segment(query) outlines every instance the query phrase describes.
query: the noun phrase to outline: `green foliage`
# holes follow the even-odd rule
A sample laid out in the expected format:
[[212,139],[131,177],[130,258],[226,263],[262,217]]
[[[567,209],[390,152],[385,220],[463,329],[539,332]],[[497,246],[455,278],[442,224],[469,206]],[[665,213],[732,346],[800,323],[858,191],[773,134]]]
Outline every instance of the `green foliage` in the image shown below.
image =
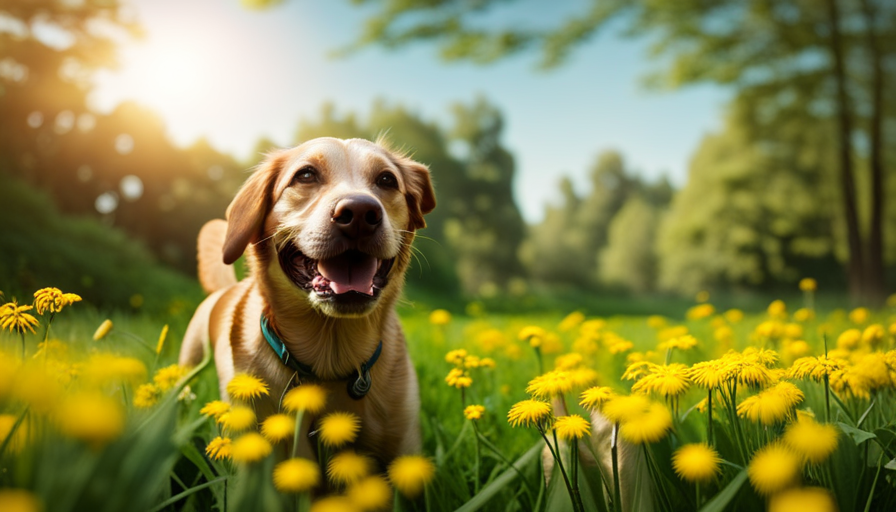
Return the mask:
[[654,183],[644,182],[627,169],[621,155],[612,151],[601,154],[590,174],[590,191],[582,197],[577,195],[570,180],[564,177],[560,183],[563,202],[555,207],[547,207],[543,222],[531,227],[528,237],[521,251],[521,256],[531,276],[543,283],[566,284],[595,287],[600,284],[627,288],[639,292],[651,289],[655,263],[653,244],[658,212],[665,208],[671,195],[671,188],[665,180]]
[[627,201],[610,223],[607,247],[600,253],[599,270],[602,281],[608,285],[624,287],[636,292],[645,292],[653,289],[657,274],[657,260],[655,242],[659,221],[659,213],[656,208],[639,197],[635,196]]
[[[723,132],[706,136],[692,160],[687,184],[675,197],[658,233],[658,252],[660,260],[659,285],[665,289],[691,294],[703,289],[720,287],[728,283],[743,286],[768,286],[777,283],[794,283],[809,272],[822,278],[828,286],[843,283],[837,278],[835,257],[842,238],[837,236],[838,218],[830,206],[833,189],[833,176],[825,163],[818,132],[800,133],[797,140],[814,142],[801,146],[783,143],[777,146],[754,145],[745,134],[744,124],[732,115]],[[813,260],[815,267],[806,265]]]
[[103,308],[118,307],[129,304],[156,312],[167,311],[171,307],[182,309],[200,300],[201,291],[192,279],[160,266],[147,248],[131,239],[120,230],[106,226],[90,218],[62,217],[48,196],[7,175],[0,175],[3,185],[0,189],[0,218],[4,219],[0,248],[0,287],[9,299],[15,295],[23,303],[30,302],[32,290],[52,286],[81,295],[87,301]]

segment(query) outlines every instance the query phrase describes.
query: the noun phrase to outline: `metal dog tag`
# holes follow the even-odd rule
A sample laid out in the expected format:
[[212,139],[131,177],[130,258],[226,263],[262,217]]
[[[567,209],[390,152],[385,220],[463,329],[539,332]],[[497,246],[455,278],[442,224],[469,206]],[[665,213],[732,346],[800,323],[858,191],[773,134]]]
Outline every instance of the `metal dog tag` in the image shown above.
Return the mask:
[[350,381],[348,385],[348,393],[351,398],[357,400],[361,399],[369,392],[371,385],[371,378],[369,370],[366,363],[363,363],[356,379],[352,382]]

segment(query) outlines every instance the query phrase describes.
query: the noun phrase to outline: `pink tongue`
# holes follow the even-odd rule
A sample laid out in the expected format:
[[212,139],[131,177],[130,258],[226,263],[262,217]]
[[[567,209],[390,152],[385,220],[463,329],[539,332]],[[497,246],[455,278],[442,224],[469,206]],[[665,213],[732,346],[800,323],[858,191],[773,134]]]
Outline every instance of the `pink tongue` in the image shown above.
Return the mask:
[[318,270],[322,276],[329,280],[329,284],[334,293],[341,294],[350,291],[355,291],[372,295],[373,279],[377,266],[377,259],[372,256],[363,254],[359,252],[346,252],[341,255],[318,262]]

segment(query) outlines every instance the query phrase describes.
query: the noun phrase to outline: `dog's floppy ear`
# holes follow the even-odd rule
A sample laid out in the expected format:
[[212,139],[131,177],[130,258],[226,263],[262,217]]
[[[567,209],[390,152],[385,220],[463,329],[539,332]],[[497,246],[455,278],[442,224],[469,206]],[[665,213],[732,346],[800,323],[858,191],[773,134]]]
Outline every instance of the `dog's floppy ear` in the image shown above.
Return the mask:
[[397,162],[404,175],[407,189],[406,197],[409,213],[409,224],[408,229],[414,230],[426,227],[424,215],[430,213],[436,206],[435,195],[430,176],[430,172],[427,166],[406,158],[400,158]]
[[226,210],[227,228],[223,249],[223,259],[225,264],[232,264],[242,255],[249,243],[259,242],[263,235],[264,220],[272,207],[272,190],[281,166],[281,158],[275,154],[269,156],[255,171],[244,184]]

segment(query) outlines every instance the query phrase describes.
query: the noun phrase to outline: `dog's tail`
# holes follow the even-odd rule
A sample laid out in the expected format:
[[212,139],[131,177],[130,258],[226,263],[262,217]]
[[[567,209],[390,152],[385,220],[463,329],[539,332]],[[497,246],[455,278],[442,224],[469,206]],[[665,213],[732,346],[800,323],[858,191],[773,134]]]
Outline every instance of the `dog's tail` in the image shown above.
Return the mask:
[[198,238],[197,246],[198,262],[198,276],[203,289],[209,294],[237,283],[237,279],[233,266],[224,263],[222,254],[227,228],[227,222],[221,219],[215,219],[208,222],[201,228]]

